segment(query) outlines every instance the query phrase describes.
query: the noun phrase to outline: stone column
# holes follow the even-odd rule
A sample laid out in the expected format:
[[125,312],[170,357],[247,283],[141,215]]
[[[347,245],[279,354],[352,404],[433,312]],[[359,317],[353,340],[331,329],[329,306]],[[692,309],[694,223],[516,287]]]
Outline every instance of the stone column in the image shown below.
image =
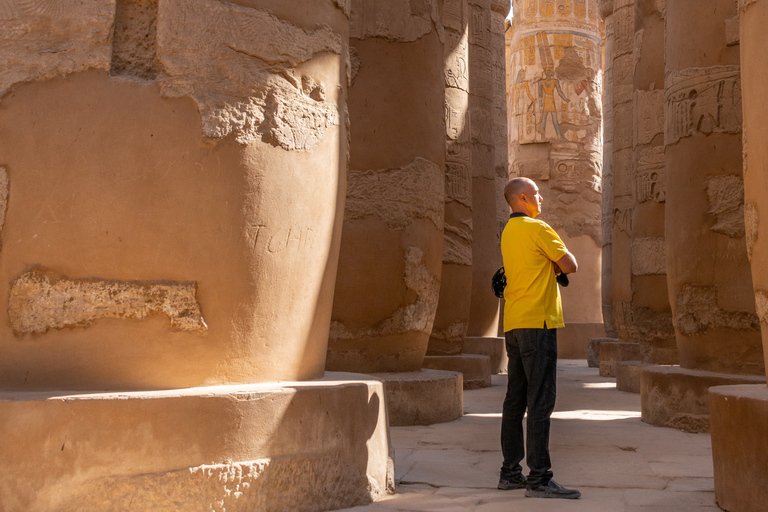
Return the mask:
[[[765,84],[768,77],[768,54],[765,50],[765,29],[768,24],[768,2],[764,0],[740,2],[740,55],[744,121],[743,143],[744,165],[745,207],[747,253],[750,260],[757,312],[762,329],[763,354],[768,354],[768,234],[765,222],[761,222],[768,214],[768,197],[764,194],[768,183],[768,147],[764,142],[768,137],[768,129],[765,124],[768,108],[765,99]],[[763,384],[710,388],[711,425],[716,499],[722,509],[756,512],[764,509],[768,499],[768,488],[764,485],[768,477],[768,469],[763,462],[768,456],[768,437],[765,432],[768,421],[768,388]],[[725,35],[732,38],[736,36],[736,19],[731,19]],[[754,488],[755,492],[744,492],[744,488]]]
[[444,111],[444,34],[437,2],[408,3],[379,0],[354,0],[352,4],[350,49],[352,66],[349,106],[351,129],[350,169],[340,258],[328,352],[327,369],[370,373],[420,370],[430,336],[437,305],[443,256],[444,170],[446,161]]
[[437,310],[428,348],[428,355],[459,355],[462,351],[469,321],[470,301],[472,286],[472,207],[471,150],[469,115],[469,25],[469,13],[467,0],[445,0],[443,7],[443,22],[445,29],[445,113],[446,135],[445,200],[445,224],[441,284]]
[[603,147],[602,192],[602,214],[601,219],[602,231],[601,290],[603,322],[607,338],[618,338],[613,313],[612,292],[612,237],[613,215],[613,88],[614,76],[613,72],[614,60],[614,33],[613,0],[601,0],[600,4],[601,14],[604,20],[604,36],[603,59],[604,68],[603,79]]
[[490,291],[490,278],[501,265],[497,232],[498,228],[496,194],[496,183],[494,147],[494,61],[491,22],[491,0],[469,0],[470,14],[469,28],[470,94],[470,106],[472,154],[473,234],[473,277],[468,335],[474,337],[496,337],[498,330],[499,301]]
[[719,384],[752,383],[765,377],[759,319],[757,315],[745,239],[742,157],[742,109],[738,38],[731,37],[737,17],[736,4],[729,0],[714,1],[705,12],[694,0],[683,0],[667,3],[665,35],[666,41],[665,126],[667,193],[666,207],[667,280],[681,368],[661,367],[643,370],[641,397],[643,420],[650,423],[701,431],[709,430],[708,387]]
[[390,425],[451,421],[462,415],[461,373],[422,369],[438,304],[443,258],[446,153],[445,92],[446,86],[445,51],[446,37],[439,0],[416,2],[381,0],[352,0],[351,14],[349,111],[352,143],[350,150],[347,197],[326,369],[377,374],[386,384]]
[[[383,388],[377,381],[288,383],[323,377],[345,193],[347,130],[345,122],[349,12],[333,0],[252,0],[247,6],[206,0],[82,0],[54,2],[3,2],[0,44],[0,139],[0,188],[3,246],[0,252],[0,388],[0,447],[4,465],[0,496],[0,510],[97,510],[102,508],[148,510],[169,502],[185,510],[216,502],[227,508],[274,510],[281,507],[321,510],[370,502],[391,488]],[[311,424],[312,435],[300,435]]]
[[666,189],[664,135],[664,44],[664,22],[665,0],[635,5],[635,53],[633,106],[633,143],[634,147],[631,260],[630,266],[632,298],[630,306],[634,338],[629,341],[639,342],[642,361],[648,363],[677,364],[677,350],[667,289],[665,227],[665,207]]
[[604,336],[601,308],[601,179],[602,157],[601,124],[601,82],[602,50],[599,13],[596,2],[579,1],[569,2],[518,0],[514,5],[512,56],[513,105],[509,114],[512,118],[511,143],[514,160],[513,175],[529,177],[538,183],[544,197],[542,218],[557,230],[580,263],[580,270],[571,280],[571,286],[562,290],[566,328],[559,332],[560,356],[587,358],[587,338]]

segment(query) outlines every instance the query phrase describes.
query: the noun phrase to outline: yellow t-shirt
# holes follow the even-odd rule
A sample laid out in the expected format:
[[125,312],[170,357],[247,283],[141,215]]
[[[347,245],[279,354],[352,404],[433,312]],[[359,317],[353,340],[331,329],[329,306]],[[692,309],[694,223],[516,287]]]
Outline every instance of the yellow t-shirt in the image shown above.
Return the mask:
[[513,214],[503,232],[501,239],[501,251],[507,282],[505,290],[504,331],[522,328],[543,328],[546,323],[546,328],[559,328],[564,327],[561,299],[554,271],[553,262],[560,260],[568,252],[563,242],[554,230],[545,222],[522,215]]

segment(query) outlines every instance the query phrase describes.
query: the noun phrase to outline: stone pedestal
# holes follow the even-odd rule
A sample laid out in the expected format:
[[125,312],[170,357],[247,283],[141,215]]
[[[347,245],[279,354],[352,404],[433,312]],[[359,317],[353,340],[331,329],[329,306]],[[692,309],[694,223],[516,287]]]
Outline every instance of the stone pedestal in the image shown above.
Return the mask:
[[718,506],[724,510],[736,512],[763,512],[768,502],[768,466],[765,461],[768,452],[768,389],[765,385],[712,386],[709,391],[712,449],[714,465],[715,493]]
[[643,421],[652,425],[674,428],[690,432],[709,432],[710,428],[708,389],[713,386],[726,386],[740,384],[765,384],[765,377],[739,375],[705,371],[684,369],[677,366],[665,366],[647,365],[641,369],[641,408]]
[[417,372],[389,373],[372,374],[375,378],[380,379],[384,384],[390,426],[428,425],[453,421],[461,417],[463,413],[463,378],[460,372],[424,369]]
[[634,393],[641,393],[641,388],[642,368],[647,364],[640,361],[620,361],[615,364],[616,389],[620,391],[624,391]]
[[586,359],[588,355],[588,351],[589,339],[605,336],[605,328],[603,323],[570,322],[566,322],[565,328],[558,329],[557,335],[558,353],[558,359]]
[[366,504],[394,491],[394,468],[388,437],[383,383],[358,375],[328,373],[322,380],[294,383],[221,386],[175,390],[112,393],[0,392],[0,451],[4,455],[0,478],[0,510],[50,512],[65,510],[156,511],[217,509],[278,511],[287,509],[318,512]]
[[636,343],[620,342],[602,342],[600,345],[600,353],[599,374],[603,377],[616,377],[616,363],[620,361],[635,361],[640,360],[641,350],[640,345]]
[[588,350],[587,359],[589,367],[599,368],[600,364],[600,348],[603,342],[611,343],[615,343],[619,341],[618,338],[612,338],[593,338],[588,340]]
[[464,345],[464,354],[472,354],[485,355],[490,357],[492,374],[506,374],[508,370],[508,358],[506,350],[505,337],[466,337]]
[[492,371],[490,357],[482,355],[461,354],[456,356],[425,356],[423,364],[423,368],[427,369],[444,370],[463,373],[463,389],[474,389],[491,387],[491,377]]

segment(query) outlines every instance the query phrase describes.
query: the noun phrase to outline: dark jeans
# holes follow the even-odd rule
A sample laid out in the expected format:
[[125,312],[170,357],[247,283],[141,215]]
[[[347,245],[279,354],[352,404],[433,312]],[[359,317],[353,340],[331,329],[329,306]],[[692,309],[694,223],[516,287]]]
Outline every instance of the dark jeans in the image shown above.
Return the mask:
[[[550,417],[555,407],[556,393],[557,336],[556,329],[515,329],[505,333],[507,354],[509,358],[507,391],[503,406],[501,437],[502,450],[504,461],[501,470],[501,478],[511,478],[521,474],[522,470],[520,463],[528,450],[526,461],[530,471],[528,477],[529,488],[547,484],[552,477],[549,449]],[[527,438],[524,446],[522,421],[527,408],[528,412],[527,421]]]

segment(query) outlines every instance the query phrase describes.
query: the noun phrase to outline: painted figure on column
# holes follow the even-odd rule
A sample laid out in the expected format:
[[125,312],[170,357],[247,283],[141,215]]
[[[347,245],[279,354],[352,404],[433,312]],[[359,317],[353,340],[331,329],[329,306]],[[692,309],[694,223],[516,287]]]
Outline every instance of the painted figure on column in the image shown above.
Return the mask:
[[540,108],[542,112],[541,131],[542,137],[546,138],[547,117],[551,117],[554,129],[557,135],[558,139],[562,139],[558,121],[558,114],[554,94],[556,90],[563,102],[568,103],[570,102],[567,97],[563,93],[558,80],[554,77],[554,72],[552,68],[545,68],[545,79],[540,82],[539,87],[539,96]]

